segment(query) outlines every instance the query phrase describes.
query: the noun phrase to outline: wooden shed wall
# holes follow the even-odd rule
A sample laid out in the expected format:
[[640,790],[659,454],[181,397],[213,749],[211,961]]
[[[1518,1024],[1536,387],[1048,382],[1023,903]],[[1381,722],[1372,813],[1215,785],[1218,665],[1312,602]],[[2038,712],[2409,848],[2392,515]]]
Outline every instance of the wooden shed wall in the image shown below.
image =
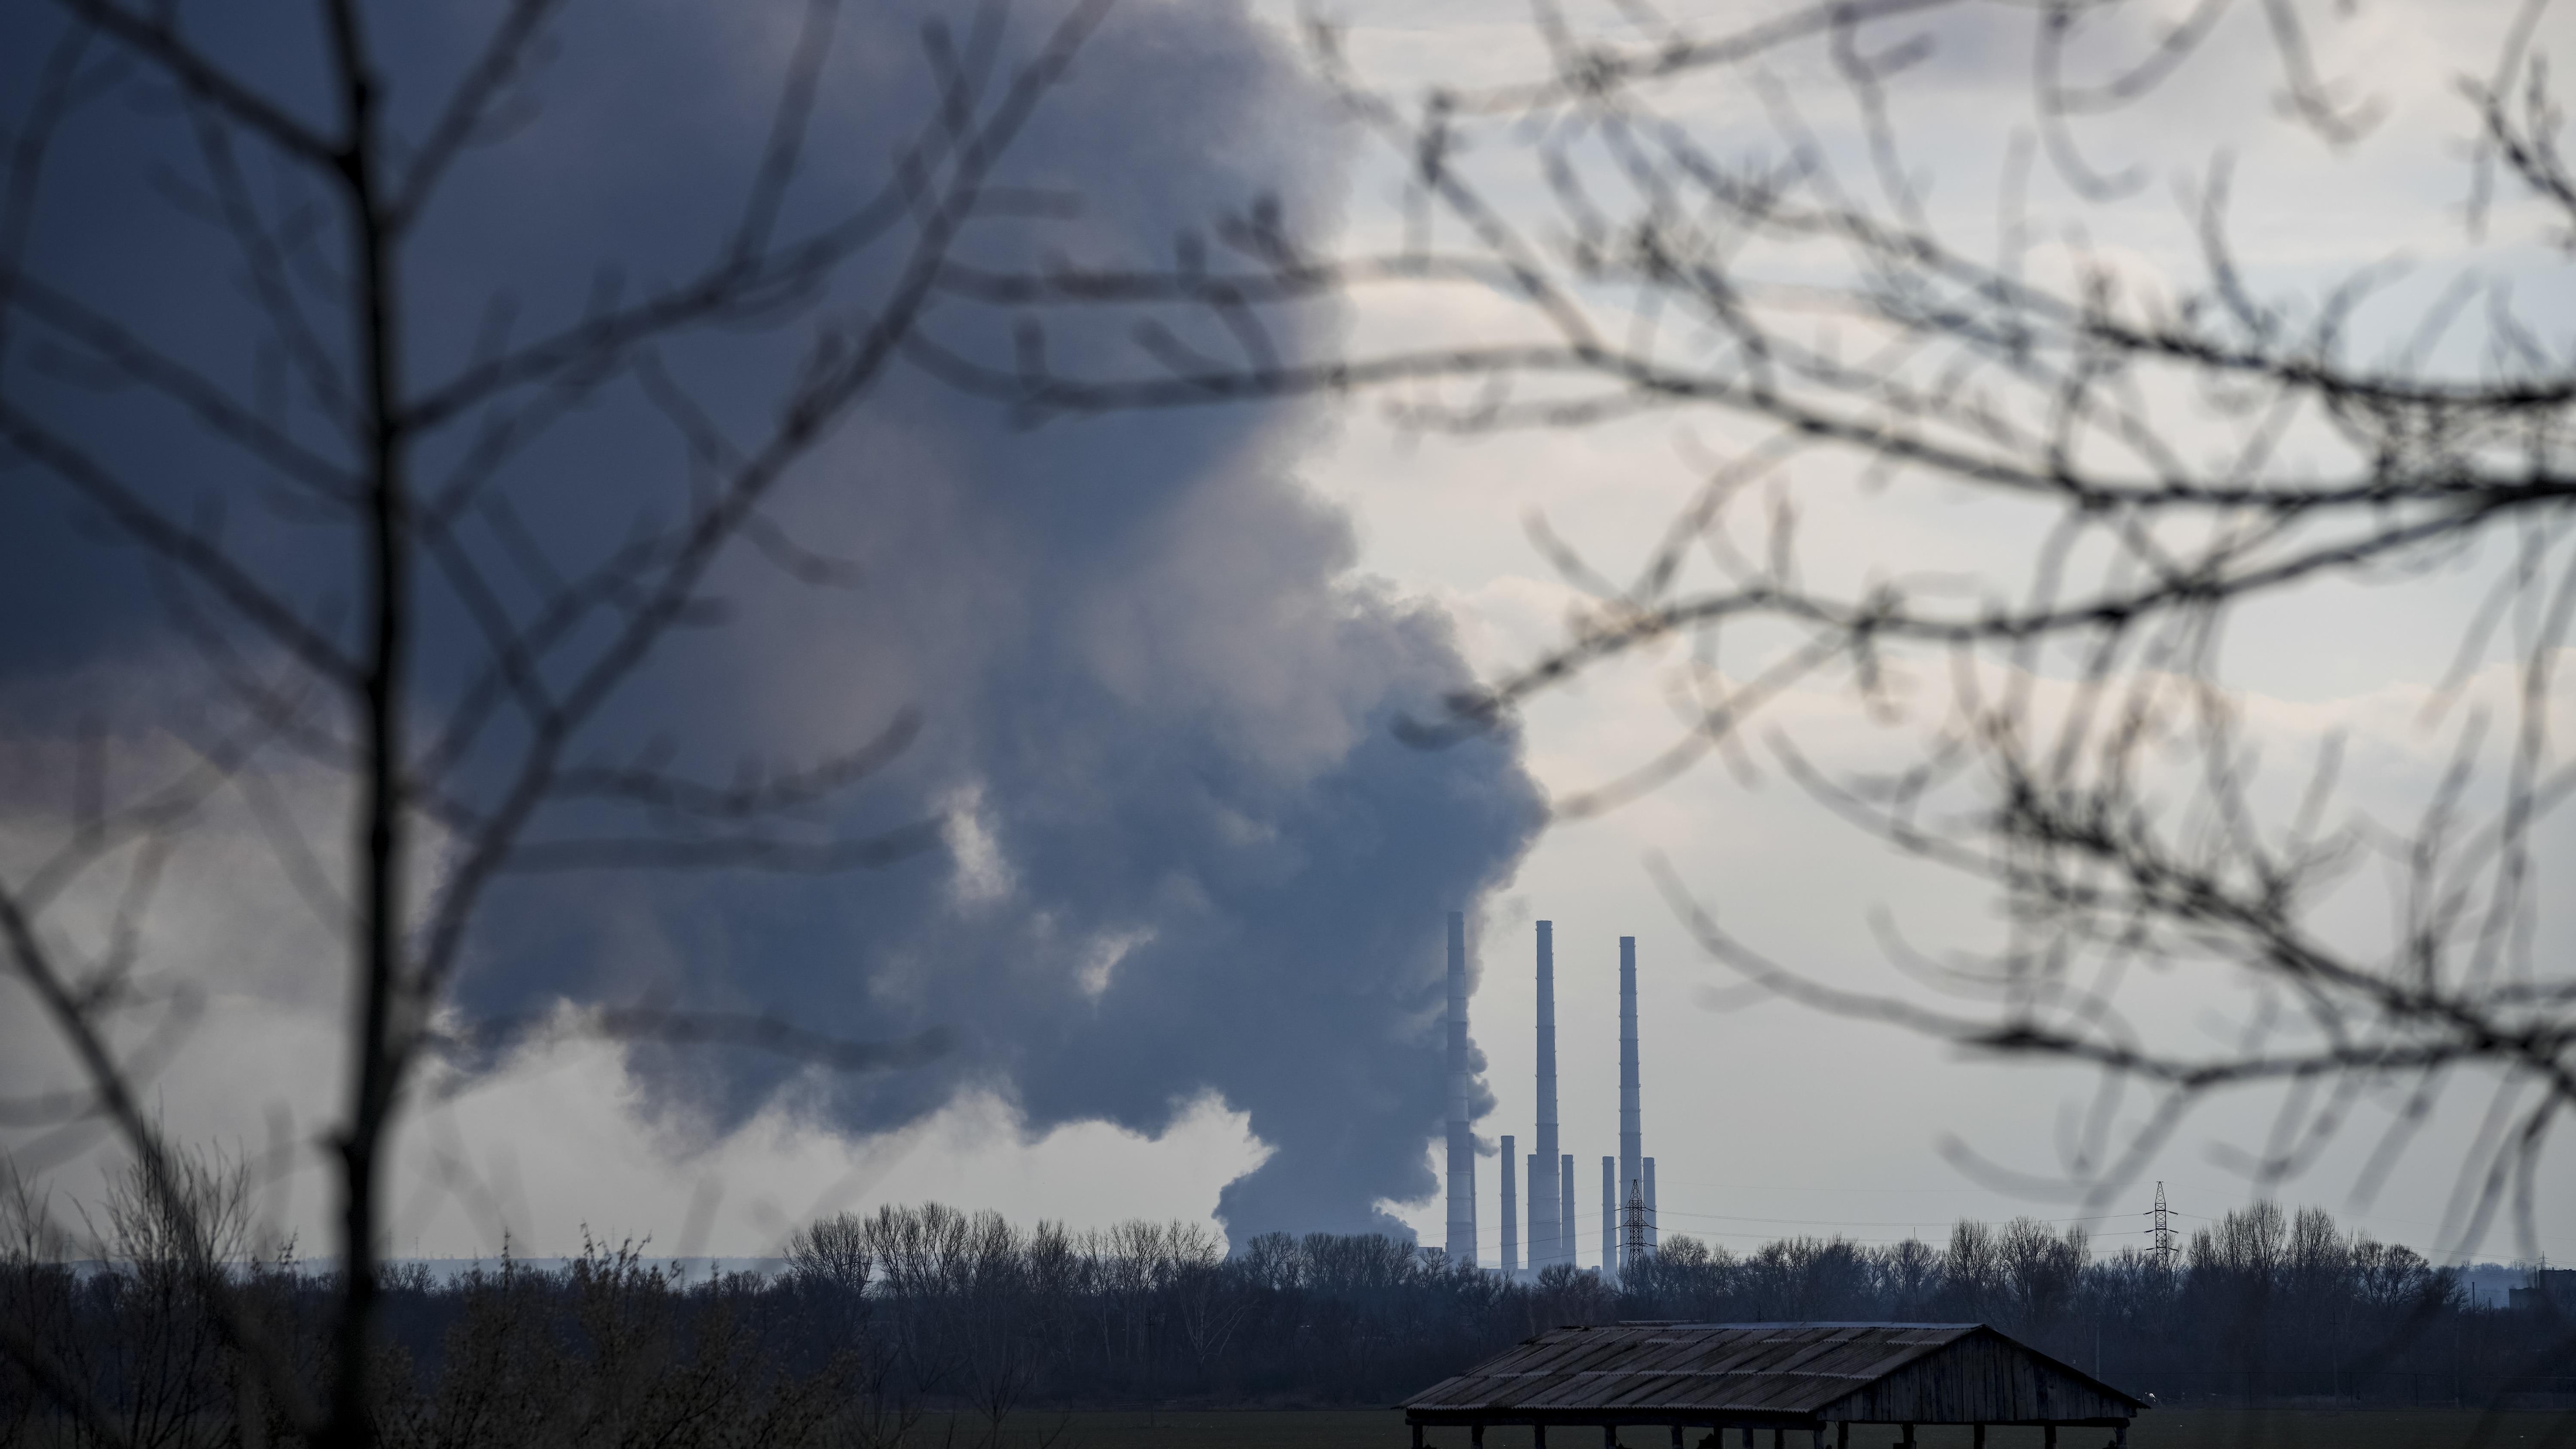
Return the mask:
[[2017,1345],[1983,1331],[1939,1349],[1823,1407],[1820,1415],[1827,1420],[1933,1423],[1990,1423],[2128,1418],[2134,1411],[2128,1403],[2103,1393]]

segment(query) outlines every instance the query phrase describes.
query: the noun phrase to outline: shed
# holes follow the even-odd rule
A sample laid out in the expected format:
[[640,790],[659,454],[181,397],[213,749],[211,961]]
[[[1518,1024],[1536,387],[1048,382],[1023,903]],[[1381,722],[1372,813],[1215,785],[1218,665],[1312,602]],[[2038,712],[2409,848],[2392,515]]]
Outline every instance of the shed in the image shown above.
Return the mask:
[[1621,1427],[1668,1426],[1673,1449],[1686,1449],[1686,1431],[1740,1429],[1749,1449],[1756,1429],[1772,1429],[1774,1445],[1803,1430],[1820,1449],[1830,1428],[1837,1449],[1848,1447],[1853,1424],[1897,1425],[1911,1446],[1917,1424],[1972,1425],[1982,1447],[1987,1425],[2040,1426],[2052,1447],[2062,1427],[2107,1427],[2113,1446],[2125,1446],[2127,1424],[2145,1402],[1982,1324],[1814,1323],[1633,1323],[1555,1328],[1403,1402],[1417,1449],[1428,1426],[1465,1426],[1480,1449],[1487,1425],[1530,1425],[1543,1449],[1550,1429],[1601,1428],[1605,1449],[1617,1449]]

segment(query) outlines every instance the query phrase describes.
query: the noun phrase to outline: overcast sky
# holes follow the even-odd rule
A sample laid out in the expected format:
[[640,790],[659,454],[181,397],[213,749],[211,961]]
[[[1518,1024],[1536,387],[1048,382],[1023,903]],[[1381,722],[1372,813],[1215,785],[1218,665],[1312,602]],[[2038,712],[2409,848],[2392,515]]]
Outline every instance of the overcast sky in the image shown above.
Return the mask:
[[[924,706],[931,729],[867,818],[936,806],[966,822],[948,854],[850,884],[598,883],[504,903],[467,1004],[521,1012],[667,990],[869,1036],[963,1022],[965,1046],[937,1067],[853,1085],[780,1066],[692,1065],[590,1041],[539,1045],[449,1084],[403,1135],[397,1254],[565,1253],[587,1232],[692,1252],[761,1255],[813,1213],[927,1199],[1086,1226],[1129,1217],[1219,1219],[1221,1193],[1237,1229],[1409,1226],[1438,1242],[1436,991],[1442,914],[1476,912],[1474,1026],[1492,1102],[1477,1131],[1532,1146],[1532,923],[1554,921],[1563,1149],[1576,1157],[1581,1260],[1597,1259],[1595,1161],[1617,1149],[1616,939],[1638,938],[1646,1152],[1658,1159],[1662,1226],[1742,1249],[1791,1233],[1938,1237],[1957,1217],[2083,1219],[2102,1249],[2138,1244],[2157,1181],[2188,1227],[2246,1202],[2272,1099],[2213,1101],[2108,1205],[2049,1191],[2091,1082],[2064,1071],[1967,1059],[1903,1031],[1748,998],[1689,942],[1644,867],[1659,855],[1746,940],[1831,982],[1885,981],[1881,918],[1935,948],[1991,939],[1991,902],[1831,819],[1772,766],[1701,768],[1606,816],[1539,828],[1540,802],[1616,776],[1671,739],[1670,652],[1620,663],[1538,700],[1514,737],[1428,753],[1392,741],[1394,718],[1554,643],[1574,594],[1529,541],[1534,516],[1619,574],[1652,547],[1712,456],[1746,440],[1712,418],[1458,440],[1408,436],[1371,401],[1007,429],[992,409],[913,377],[835,445],[790,522],[876,571],[857,609],[746,583],[745,647],[689,658],[642,697],[710,753],[813,754],[905,702]],[[2189,272],[2191,229],[2171,182],[2232,149],[2248,274],[2291,292],[2395,256],[2459,252],[2469,116],[2454,83],[2491,67],[2518,3],[2312,6],[2319,70],[2385,109],[2367,142],[2339,149],[2286,119],[2259,6],[2242,4],[2173,86],[2086,134],[2105,168],[2142,160],[2160,180],[2107,216],[2040,182],[2036,210],[2085,225],[2142,282]],[[1285,8],[1192,1],[1119,7],[1031,148],[1032,175],[1088,193],[1083,255],[1152,254],[1171,230],[1278,191],[1298,219],[1362,246],[1400,226],[1400,183],[1313,85]],[[757,7],[672,5],[640,24],[568,23],[543,117],[475,193],[426,286],[462,298],[500,273],[572,277],[612,252],[651,268],[695,239],[670,185],[733,165],[792,30]],[[326,1113],[339,1000],[246,802],[214,811],[172,870],[152,935],[164,966],[216,984],[205,1015],[152,1088],[175,1135],[256,1153]],[[81,719],[183,709],[165,616],[21,466],[7,472],[0,629],[1,825],[18,860],[60,819],[63,742]],[[2249,617],[2227,660],[2263,737],[2290,755],[2349,730],[2357,794],[2395,810],[2430,788],[2447,746],[2419,717],[2478,589],[2476,561],[2440,578],[2309,590]],[[2027,16],[1967,6],[1897,102],[1900,129],[1940,202],[1976,226],[2028,103]],[[1816,569],[1858,576],[1899,553],[2006,570],[2014,525],[1951,493],[1871,494],[1828,472],[1803,481]],[[2376,1103],[2280,1196],[2435,1252],[2459,1153],[2491,1093],[2455,1080],[2402,1167],[2366,1202],[2353,1189],[2387,1107]],[[1508,79],[1540,62],[1529,25],[1495,5],[1347,6],[1353,63],[1391,92]],[[905,105],[913,17],[879,5],[852,16],[818,122],[817,153],[874,166]],[[150,186],[120,200],[76,170],[30,256],[111,290],[162,254],[133,234]],[[2527,278],[2524,321],[2563,348],[2576,294],[2507,207],[2480,264]],[[1481,325],[1472,299],[1363,293],[1330,323],[1349,344]],[[1769,721],[1823,750],[1872,748],[1848,698],[1823,685],[1780,700]],[[57,1082],[62,1058],[16,998],[0,1024],[0,1081],[18,1092]],[[2178,1032],[2226,1030],[2247,1001],[2149,986],[2131,1003],[2142,1021]],[[2543,1247],[2576,1255],[2576,1158],[2561,1140],[2544,1169]],[[1768,124],[1741,84],[1687,102],[1683,117],[1750,148]],[[270,1194],[275,1220],[319,1243],[326,1195],[309,1163]],[[1790,51],[1771,70],[1832,129],[1819,56]],[[335,787],[280,766],[282,808],[329,820]],[[608,411],[586,439],[602,473],[646,466]],[[257,66],[283,29],[209,15],[203,23]],[[94,1193],[104,1148],[44,1166],[65,1195]],[[1500,1244],[1494,1160],[1479,1175],[1482,1252]],[[2546,14],[2539,43],[2576,54],[2576,17]],[[420,22],[420,55],[441,56],[462,23]],[[128,159],[118,119],[87,143]],[[170,303],[209,336],[226,314]],[[579,175],[579,206],[538,205]],[[177,466],[140,440],[137,467]]]

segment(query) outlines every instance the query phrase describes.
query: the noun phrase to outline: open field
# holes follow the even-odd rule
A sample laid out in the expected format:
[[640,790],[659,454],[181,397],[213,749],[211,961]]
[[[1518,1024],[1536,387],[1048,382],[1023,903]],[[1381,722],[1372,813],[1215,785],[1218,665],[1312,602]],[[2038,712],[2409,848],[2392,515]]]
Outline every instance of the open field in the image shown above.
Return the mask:
[[[2576,1449],[2576,1412],[2501,1414],[2480,1437],[2481,1415],[2474,1411],[2401,1409],[2349,1412],[2279,1409],[2275,1410],[2161,1410],[2142,1415],[2130,1435],[2131,1449],[2445,1449],[2479,1443],[2506,1449]],[[1411,1438],[1396,1411],[1312,1411],[1133,1411],[1013,1416],[998,1449],[1257,1449],[1407,1449]],[[921,1449],[950,1444],[962,1449],[984,1444],[981,1419],[961,1417],[952,1428],[944,1418],[932,1418],[915,1433]],[[2043,1437],[2037,1429],[1998,1429],[1989,1431],[1989,1449],[2039,1449]],[[1968,1449],[1969,1431],[1934,1428],[1917,1432],[1922,1449]],[[1532,1449],[1528,1430],[1496,1428],[1486,1434],[1486,1449]],[[1894,1429],[1875,1426],[1853,1432],[1853,1449],[1884,1449],[1898,1438]],[[2061,1449],[2093,1449],[2110,1438],[2106,1430],[2066,1430],[2060,1434]],[[1465,1430],[1432,1431],[1427,1442],[1436,1449],[1467,1449]],[[1552,1435],[1554,1449],[1592,1449],[1598,1441],[1590,1433]],[[1628,1431],[1630,1449],[1664,1449],[1663,1431]],[[1793,1435],[1789,1449],[1806,1449],[1802,1437]],[[1758,1434],[1757,1449],[1768,1449],[1769,1435]]]

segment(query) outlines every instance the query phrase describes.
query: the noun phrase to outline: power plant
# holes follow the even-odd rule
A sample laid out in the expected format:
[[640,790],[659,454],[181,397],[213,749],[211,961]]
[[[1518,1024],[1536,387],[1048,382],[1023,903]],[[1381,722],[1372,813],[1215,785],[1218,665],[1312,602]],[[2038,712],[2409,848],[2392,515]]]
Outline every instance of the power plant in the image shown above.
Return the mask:
[[[1536,921],[1535,1134],[1526,1162],[1516,1159],[1517,1136],[1501,1136],[1501,1246],[1496,1271],[1512,1278],[1578,1265],[1575,1158],[1560,1142],[1554,935],[1552,921]],[[1635,937],[1619,937],[1619,1116],[1616,1155],[1602,1156],[1599,1272],[1614,1283],[1657,1246],[1655,1160],[1644,1152]],[[1472,1088],[1464,914],[1448,916],[1448,984],[1447,1261],[1476,1266],[1475,1139],[1468,1114]]]

